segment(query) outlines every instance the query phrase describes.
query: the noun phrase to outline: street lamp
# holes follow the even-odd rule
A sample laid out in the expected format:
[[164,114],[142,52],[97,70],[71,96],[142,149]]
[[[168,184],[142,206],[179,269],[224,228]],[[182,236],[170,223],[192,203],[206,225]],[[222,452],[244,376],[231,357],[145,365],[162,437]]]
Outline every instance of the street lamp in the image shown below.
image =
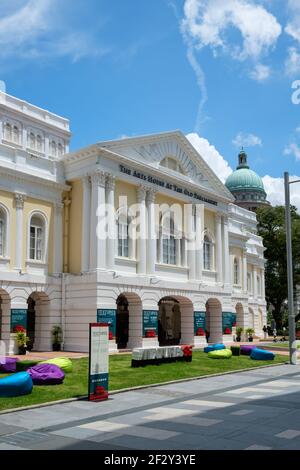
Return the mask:
[[286,234],[287,260],[288,286],[288,299],[289,321],[289,341],[290,363],[296,366],[297,362],[297,347],[295,333],[295,323],[294,306],[293,283],[293,270],[292,247],[291,217],[290,208],[290,185],[295,183],[300,182],[300,180],[289,181],[289,173],[285,171],[284,175],[285,193],[285,204]]

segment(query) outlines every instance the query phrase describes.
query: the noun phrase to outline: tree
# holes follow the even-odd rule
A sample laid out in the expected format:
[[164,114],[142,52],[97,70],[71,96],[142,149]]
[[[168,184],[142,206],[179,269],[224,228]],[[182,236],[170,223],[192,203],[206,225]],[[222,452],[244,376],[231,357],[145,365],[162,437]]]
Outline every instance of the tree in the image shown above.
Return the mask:
[[[257,211],[258,227],[258,233],[264,240],[266,264],[265,268],[266,290],[266,299],[269,307],[271,304],[273,308],[273,316],[278,329],[282,328],[283,321],[284,305],[288,297],[287,274],[286,238],[285,223],[285,208],[282,206],[268,207],[262,208]],[[300,286],[300,217],[295,206],[291,206],[292,234],[293,261],[294,275],[294,290],[296,293],[296,286]]]

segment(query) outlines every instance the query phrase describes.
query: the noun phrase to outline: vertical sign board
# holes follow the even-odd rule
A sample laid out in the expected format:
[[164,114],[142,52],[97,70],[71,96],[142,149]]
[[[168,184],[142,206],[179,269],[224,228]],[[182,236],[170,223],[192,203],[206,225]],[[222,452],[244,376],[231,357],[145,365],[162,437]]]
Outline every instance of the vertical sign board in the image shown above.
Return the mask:
[[15,327],[17,326],[21,326],[26,329],[27,329],[27,309],[11,309],[11,332],[13,332]]
[[194,314],[194,334],[195,336],[199,336],[199,330],[203,330],[204,335],[205,335],[206,327],[206,312],[195,311]]
[[89,384],[88,397],[89,401],[100,401],[108,399],[109,355],[109,325],[104,323],[90,323],[89,342]]
[[110,338],[113,339],[116,337],[116,310],[114,309],[97,309],[97,322],[100,323],[104,323],[108,324],[109,328]]
[[223,312],[222,316],[223,322],[223,332],[227,327],[231,330],[232,330],[233,318],[233,314],[230,312]]
[[143,310],[143,337],[147,337],[147,332],[155,332],[156,337],[158,333],[158,311],[152,310]]

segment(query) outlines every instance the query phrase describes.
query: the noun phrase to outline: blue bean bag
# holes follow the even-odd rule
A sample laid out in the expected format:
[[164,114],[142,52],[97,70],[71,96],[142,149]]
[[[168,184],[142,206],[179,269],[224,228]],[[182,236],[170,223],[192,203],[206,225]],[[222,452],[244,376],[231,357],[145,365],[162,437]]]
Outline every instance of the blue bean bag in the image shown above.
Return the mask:
[[207,353],[217,350],[220,350],[225,349],[225,345],[220,343],[215,344],[211,345],[210,345],[204,348],[204,352]]
[[251,353],[250,358],[254,360],[274,360],[275,356],[276,355],[272,352],[266,350],[258,349],[260,348],[256,348],[251,351]]
[[29,394],[32,392],[33,384],[32,380],[30,376],[27,372],[22,372],[0,379],[0,397],[15,397]]

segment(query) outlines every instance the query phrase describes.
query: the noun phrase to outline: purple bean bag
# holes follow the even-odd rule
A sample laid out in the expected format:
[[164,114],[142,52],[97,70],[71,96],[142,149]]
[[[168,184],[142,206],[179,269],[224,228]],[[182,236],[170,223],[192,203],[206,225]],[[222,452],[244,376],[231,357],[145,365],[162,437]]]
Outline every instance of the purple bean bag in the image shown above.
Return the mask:
[[18,358],[6,357],[5,356],[3,363],[0,362],[0,372],[5,373],[12,373],[16,372],[16,364],[19,360]]
[[240,348],[241,355],[245,355],[250,356],[253,349],[255,349],[258,347],[255,345],[241,345]]
[[47,364],[39,364],[27,370],[32,379],[34,385],[55,385],[62,384],[65,376],[64,372],[57,366],[53,364]]

